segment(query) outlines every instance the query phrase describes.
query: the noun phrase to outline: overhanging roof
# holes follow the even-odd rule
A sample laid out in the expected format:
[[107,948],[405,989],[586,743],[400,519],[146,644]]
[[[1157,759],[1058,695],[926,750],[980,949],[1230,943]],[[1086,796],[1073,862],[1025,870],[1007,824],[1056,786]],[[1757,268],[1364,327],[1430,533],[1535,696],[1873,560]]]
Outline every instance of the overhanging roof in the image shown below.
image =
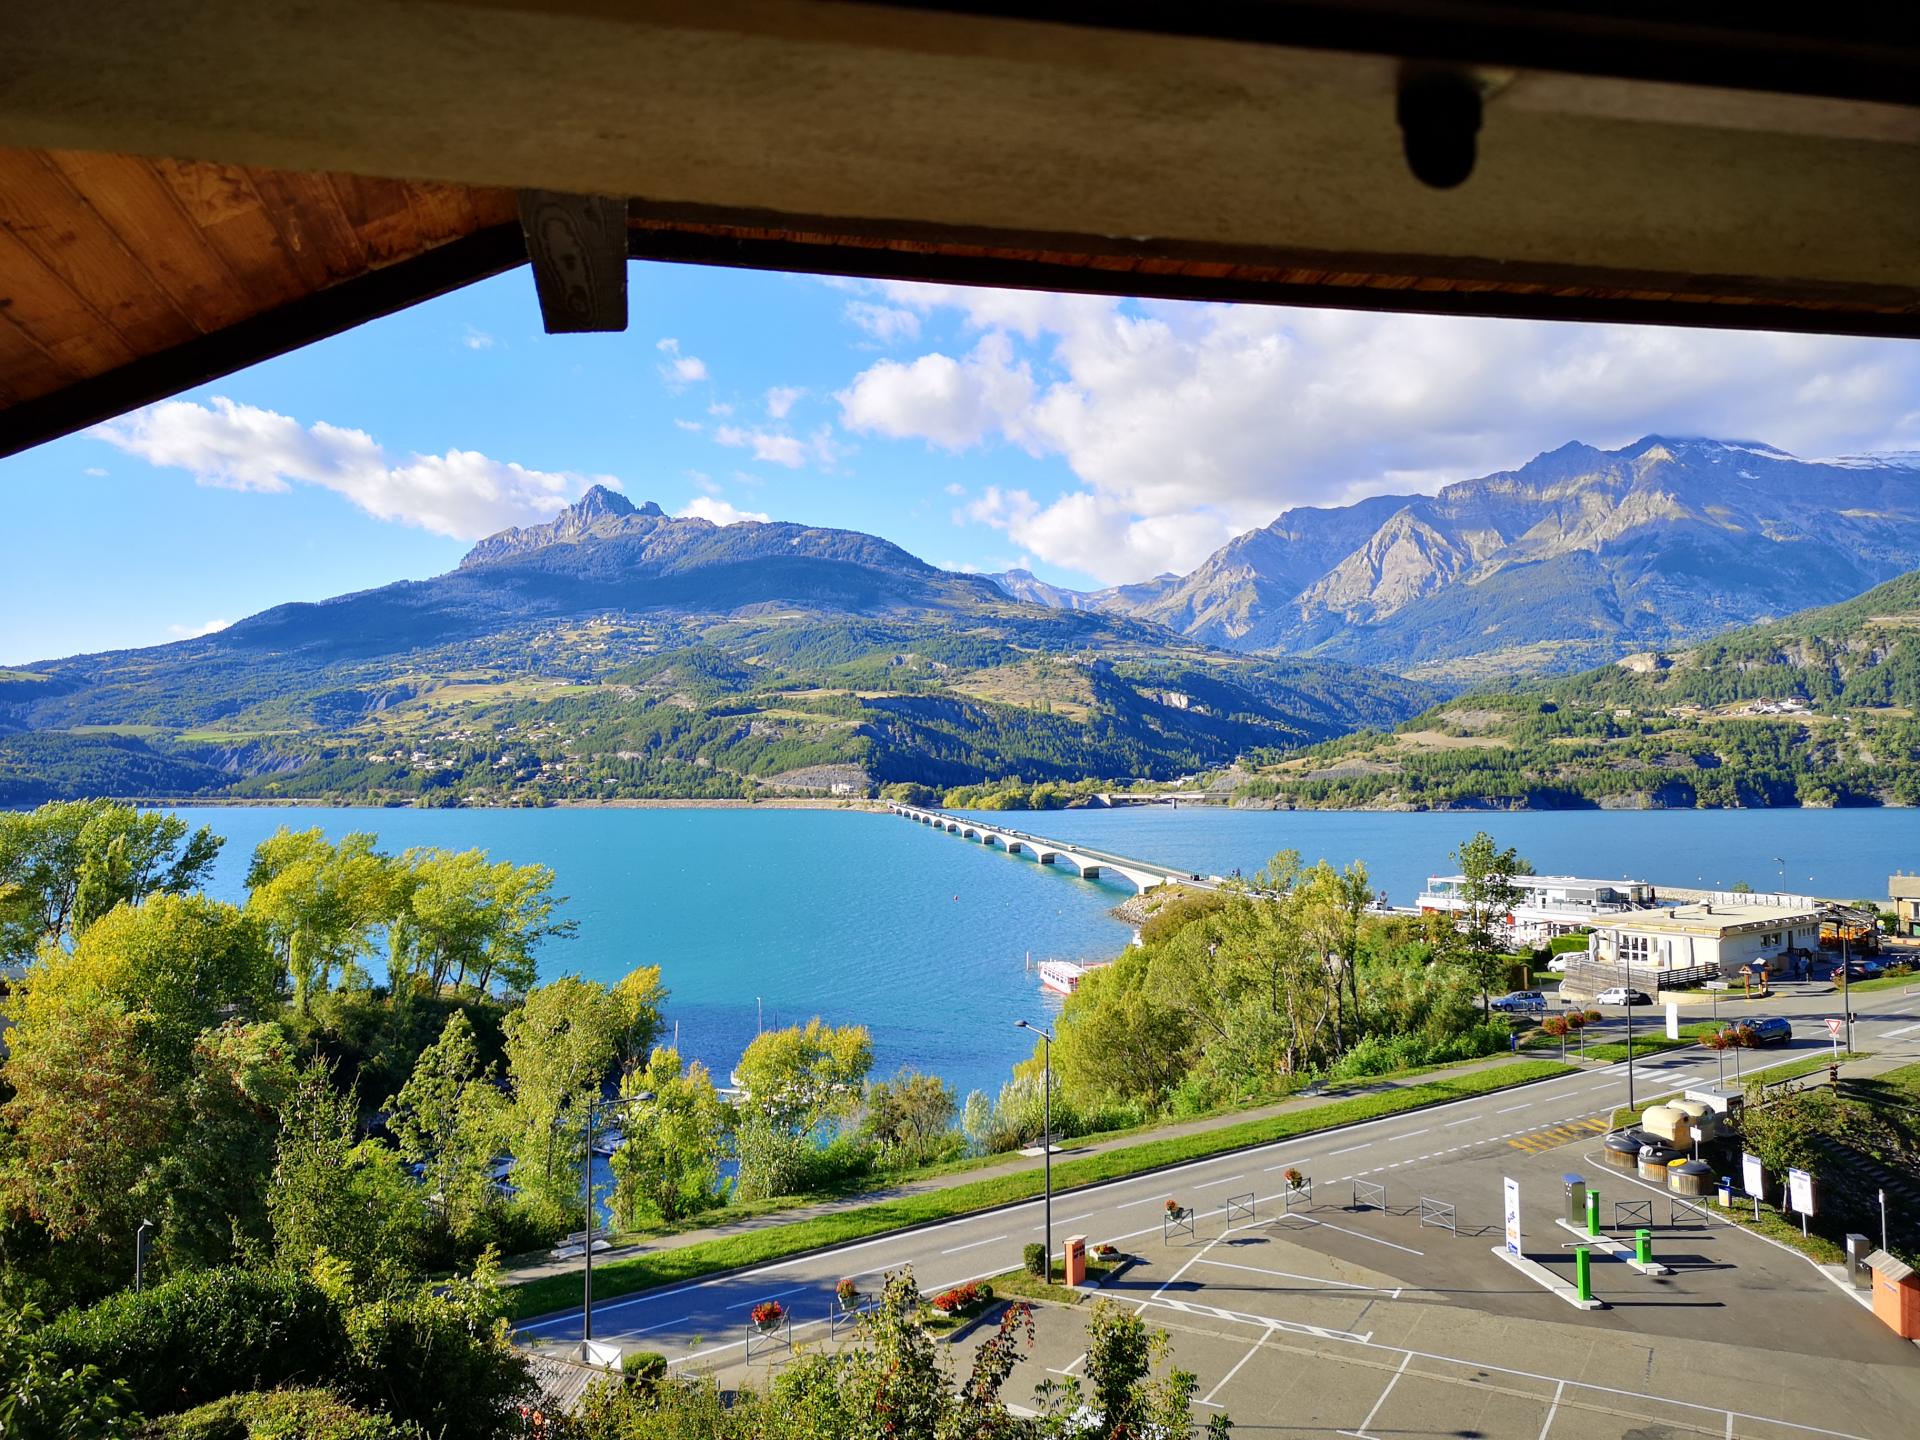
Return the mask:
[[[0,454],[507,267],[525,258],[512,195],[527,188],[625,200],[633,257],[1071,290],[1407,310],[1917,336],[1920,322],[1920,40],[1893,6],[1875,29],[1846,32],[1812,12],[1775,27],[1693,24],[1650,6],[1532,6],[1379,0],[1355,4],[865,4],[842,0],[580,0],[542,5],[491,0],[102,0],[10,10],[0,161]],[[1410,66],[1445,69],[1484,97],[1476,170],[1458,189],[1429,189],[1408,172],[1394,98]]]

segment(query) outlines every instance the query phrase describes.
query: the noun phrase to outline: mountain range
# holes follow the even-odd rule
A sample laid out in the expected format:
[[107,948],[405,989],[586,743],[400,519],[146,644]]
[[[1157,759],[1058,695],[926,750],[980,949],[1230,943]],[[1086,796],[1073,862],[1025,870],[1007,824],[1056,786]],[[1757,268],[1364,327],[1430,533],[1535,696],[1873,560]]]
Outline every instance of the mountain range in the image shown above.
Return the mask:
[[1920,805],[1920,573],[1908,573],[1850,600],[1673,650],[1641,652],[1579,674],[1455,698],[1386,732],[1361,732],[1234,775],[1235,794],[1242,803],[1331,808],[1578,807],[1623,808]]
[[1176,778],[1253,753],[1281,753],[1367,725],[1391,724],[1440,698],[1437,688],[1344,664],[1235,654],[1128,616],[1015,602],[984,577],[945,572],[870,534],[776,523],[718,526],[596,487],[547,524],[504,531],[479,542],[452,572],[310,603],[278,605],[206,637],[145,649],[79,656],[0,672],[0,804],[87,793],[493,804],[677,796],[731,798],[798,793],[868,793],[875,785],[1064,784],[1096,777]]
[[1847,598],[1920,565],[1920,457],[1911,453],[1806,462],[1763,442],[1649,436],[1615,451],[1570,442],[1515,469],[1449,485],[1432,495],[1377,495],[1340,508],[1291,508],[1266,527],[1238,536],[1191,573],[1101,592],[1059,591],[1017,571],[995,580],[1025,600],[1132,615],[1217,646],[1248,652],[1333,658],[1459,685],[1505,675],[1565,671]]

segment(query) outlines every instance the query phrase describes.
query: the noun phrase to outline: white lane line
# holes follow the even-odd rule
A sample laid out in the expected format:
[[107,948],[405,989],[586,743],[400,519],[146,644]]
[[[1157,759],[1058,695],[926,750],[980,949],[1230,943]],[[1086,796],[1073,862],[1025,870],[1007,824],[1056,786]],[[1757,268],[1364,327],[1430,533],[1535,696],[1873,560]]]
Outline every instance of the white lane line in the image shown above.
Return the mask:
[[1897,1038],[1916,1031],[1920,1031],[1920,1023],[1885,1032],[1882,1038]]
[[1476,1115],[1473,1115],[1446,1122],[1445,1128],[1451,1128],[1461,1125],[1474,1123],[1483,1119],[1484,1117]]
[[1431,1127],[1421,1129],[1390,1138],[1395,1142],[1400,1141],[1409,1140],[1430,1133]]
[[1525,1104],[1508,1107],[1493,1112],[1494,1114],[1499,1115],[1514,1113],[1520,1110],[1531,1108],[1531,1102]]
[[755,1306],[770,1300],[793,1294],[813,1287],[809,1285],[800,1285],[782,1291],[729,1305],[723,1308],[730,1310]]
[[[1562,1380],[1557,1382],[1552,1402],[1550,1406],[1538,1436],[1538,1440],[1546,1440],[1550,1428],[1557,1413],[1566,1382]],[[1729,1426],[1731,1426],[1731,1415],[1729,1415]]]
[[1362,1144],[1343,1148],[1328,1152],[1329,1157],[1353,1153],[1370,1147],[1372,1142],[1367,1142]]
[[1003,1235],[998,1236],[950,1248],[940,1252],[943,1256],[955,1254],[975,1248],[1008,1240],[1008,1235]]
[[1246,1179],[1243,1173],[1203,1183],[1194,1186],[1194,1190],[1201,1190]]
[[1425,1256],[1423,1251],[1338,1225],[1332,1222],[1303,1215],[1283,1216],[1279,1220],[1284,1221],[1290,1219],[1326,1227],[1348,1235],[1418,1256]]
[[1220,1380],[1199,1403],[1210,1408],[1216,1408],[1213,1403],[1214,1398],[1233,1378],[1263,1345],[1266,1337],[1262,1336],[1254,1342],[1247,1352]]
[[1087,1212],[1072,1216],[1064,1217],[1058,1222],[1064,1224],[1070,1224],[1094,1217],[1101,1212],[1095,1211],[1093,1212]]
[[1304,1281],[1319,1286],[1388,1294],[1398,1299],[1404,1287],[1387,1288],[1370,1286],[1327,1278],[1300,1274],[1234,1262],[1205,1259],[1203,1263],[1212,1266]]
[[1118,1209],[1125,1209],[1164,1200],[1171,1197],[1171,1192],[1164,1193],[1125,1203],[1113,1208]]
[[1299,1158],[1287,1161],[1268,1167],[1264,1167],[1263,1173],[1268,1173],[1310,1163],[1311,1157],[1299,1157]]
[[1589,1087],[1586,1093],[1596,1093],[1600,1091],[1610,1089],[1615,1087],[1622,1083],[1618,1077],[1607,1081],[1597,1086]]
[[1410,1364],[1414,1354],[1409,1351],[1361,1424],[1356,1431],[1339,1431],[1340,1434],[1357,1437],[1361,1440],[1372,1440],[1366,1430]]

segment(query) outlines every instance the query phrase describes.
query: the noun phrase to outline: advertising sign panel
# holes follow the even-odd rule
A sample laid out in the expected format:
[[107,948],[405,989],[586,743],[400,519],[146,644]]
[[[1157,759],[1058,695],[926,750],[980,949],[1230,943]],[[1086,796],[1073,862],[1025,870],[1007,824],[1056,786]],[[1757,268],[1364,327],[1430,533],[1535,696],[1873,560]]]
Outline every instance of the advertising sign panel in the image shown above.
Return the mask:
[[1759,1157],[1743,1152],[1742,1157],[1742,1181],[1744,1193],[1756,1198],[1764,1199],[1764,1169]]
[[1517,1181],[1509,1177],[1504,1179],[1505,1240],[1507,1252],[1517,1256],[1521,1254],[1521,1227],[1519,1189]]
[[1813,1183],[1810,1173],[1802,1169],[1789,1169],[1788,1176],[1789,1200],[1792,1209],[1804,1216],[1814,1214]]

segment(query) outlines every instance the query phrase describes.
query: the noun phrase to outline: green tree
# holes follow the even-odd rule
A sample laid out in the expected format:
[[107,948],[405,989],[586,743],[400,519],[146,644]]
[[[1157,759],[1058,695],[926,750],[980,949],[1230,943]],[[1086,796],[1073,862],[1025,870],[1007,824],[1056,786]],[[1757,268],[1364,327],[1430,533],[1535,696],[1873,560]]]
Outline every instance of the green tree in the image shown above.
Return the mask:
[[740,1162],[739,1185],[742,1198],[757,1199],[791,1192],[803,1183],[806,1159],[828,1125],[848,1117],[857,1107],[872,1057],[871,1036],[865,1026],[831,1027],[816,1018],[804,1025],[761,1032],[746,1048],[736,1073],[746,1097],[737,1107],[736,1146]]
[[269,1251],[271,1240],[265,1197],[273,1169],[280,1112],[292,1095],[297,1076],[283,1032],[275,1024],[233,1021],[199,1035],[193,1052],[192,1075],[185,1086],[157,1185],[163,1197],[156,1253],[171,1265],[214,1267],[240,1262]]
[[1466,907],[1460,923],[1468,948],[1466,959],[1481,990],[1483,1011],[1490,1018],[1491,991],[1499,982],[1506,968],[1494,927],[1502,926],[1526,893],[1515,882],[1515,877],[1533,872],[1512,846],[1501,850],[1484,830],[1451,852],[1464,877],[1459,893]]
[[[684,1066],[678,1052],[666,1046],[653,1049],[646,1066],[623,1077],[622,1095],[636,1100],[623,1111],[623,1141],[614,1152],[610,1163],[616,1181],[615,1208],[628,1228],[634,1225],[637,1206],[644,1204],[669,1224],[718,1202],[721,1195],[721,1166],[729,1114],[704,1065],[697,1061]],[[650,1101],[634,1098],[650,1092]]]
[[915,1165],[942,1156],[959,1139],[951,1129],[957,1112],[956,1096],[941,1078],[904,1068],[891,1079],[872,1083],[864,1098],[859,1135],[876,1147],[884,1163],[897,1166]]
[[414,1273],[423,1215],[417,1190],[392,1151],[375,1141],[359,1139],[358,1108],[353,1092],[336,1090],[326,1067],[316,1061],[302,1072],[283,1110],[267,1201],[276,1257],[284,1268],[308,1272],[322,1255],[335,1257],[349,1269],[358,1288],[389,1288]]
[[491,1162],[503,1131],[505,1102],[480,1061],[470,1022],[463,1011],[454,1011],[438,1040],[421,1054],[407,1082],[387,1104],[389,1128],[403,1160],[419,1166],[429,1205],[450,1234],[463,1240],[475,1234],[492,1204]]
[[410,926],[429,987],[436,993],[449,982],[457,987],[470,982],[482,990],[496,978],[510,990],[528,991],[537,980],[536,953],[544,940],[574,935],[575,922],[554,919],[563,899],[550,894],[555,875],[548,866],[492,863],[484,850],[454,852],[417,848],[401,857],[410,874]]
[[284,826],[257,846],[247,877],[249,912],[259,918],[272,938],[303,1013],[309,1009],[314,992],[328,990],[334,970],[345,971],[369,951],[373,932],[391,912],[391,862],[374,849],[375,836],[357,831],[334,845],[319,828],[297,833]]
[[662,1013],[669,993],[662,983],[660,966],[652,965],[635,968],[615,984],[612,994],[620,1009],[622,1029],[618,1044],[620,1069],[625,1072],[635,1069],[647,1059],[663,1028]]
[[31,958],[42,943],[66,940],[121,903],[138,903],[151,894],[184,894],[200,885],[223,843],[204,826],[193,831],[178,817],[149,812],[105,799],[50,803],[28,813],[0,813],[0,963],[22,963]]
[[504,1022],[505,1049],[513,1095],[508,1131],[516,1182],[524,1196],[551,1220],[576,1212],[580,1204],[576,1179],[584,1158],[584,1121],[587,1102],[598,1098],[617,1061],[628,1018],[621,1004],[604,985],[568,976],[534,988]]

